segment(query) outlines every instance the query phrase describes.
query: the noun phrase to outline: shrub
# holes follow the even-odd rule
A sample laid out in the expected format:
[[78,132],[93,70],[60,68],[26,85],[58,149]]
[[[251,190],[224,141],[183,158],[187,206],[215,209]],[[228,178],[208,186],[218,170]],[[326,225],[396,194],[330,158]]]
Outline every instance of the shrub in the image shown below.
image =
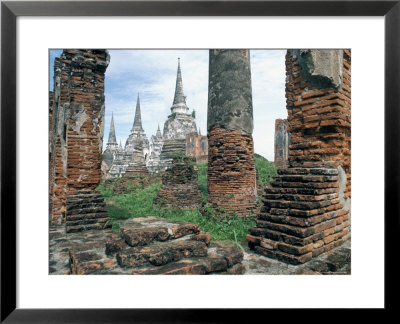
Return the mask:
[[273,180],[271,176],[276,175],[277,171],[276,166],[271,162],[270,162],[265,158],[258,154],[255,154],[255,164],[259,180],[262,184],[263,185],[265,185]]

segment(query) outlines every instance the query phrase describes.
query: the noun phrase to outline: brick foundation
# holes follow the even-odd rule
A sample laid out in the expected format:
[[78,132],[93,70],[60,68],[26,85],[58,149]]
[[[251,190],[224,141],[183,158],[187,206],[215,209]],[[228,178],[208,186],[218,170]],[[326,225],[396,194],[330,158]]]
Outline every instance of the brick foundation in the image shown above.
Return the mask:
[[240,216],[249,216],[255,213],[257,207],[256,198],[256,174],[254,160],[254,153],[253,140],[251,136],[243,135],[239,130],[228,130],[216,127],[210,132],[209,139],[208,172],[208,202],[220,209],[222,208],[231,215],[235,213]]
[[180,158],[174,158],[171,167],[166,170],[162,176],[162,185],[154,202],[158,205],[181,209],[201,207],[202,201],[202,197],[201,193],[198,189],[198,177],[197,172],[194,168],[192,159],[190,158],[186,157],[181,160]]
[[[279,169],[274,181],[266,187],[263,197],[263,207],[257,216],[255,228],[250,228],[247,238],[250,247],[260,254],[294,264],[304,263],[321,254],[341,244],[350,237],[350,206],[351,188],[350,161],[351,145],[350,118],[351,110],[350,95],[351,55],[350,51],[289,50],[286,56],[286,72],[287,76],[286,91],[288,115],[288,128],[291,140],[289,147],[288,168]],[[310,60],[314,60],[312,67],[308,66]]]

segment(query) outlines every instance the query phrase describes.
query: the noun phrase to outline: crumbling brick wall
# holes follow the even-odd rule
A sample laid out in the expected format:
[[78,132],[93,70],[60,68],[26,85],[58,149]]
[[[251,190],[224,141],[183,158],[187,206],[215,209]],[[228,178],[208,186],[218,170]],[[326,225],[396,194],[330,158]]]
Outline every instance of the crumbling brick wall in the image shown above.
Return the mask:
[[210,50],[209,77],[209,93],[207,131],[208,129],[208,202],[212,204],[216,210],[224,210],[230,214],[236,214],[240,216],[251,216],[257,209],[256,193],[256,175],[254,157],[254,150],[252,134],[253,128],[253,115],[251,81],[250,64],[250,55],[249,50]]
[[247,238],[250,247],[258,253],[293,264],[304,263],[342,243],[350,237],[350,214],[351,180],[350,171],[351,136],[350,127],[351,98],[350,94],[351,54],[350,50],[288,50],[286,57],[286,90],[289,132],[291,137],[291,143],[289,147],[288,168],[278,169],[278,174],[270,185],[266,187],[263,197],[263,206],[256,220],[256,227],[250,228]]
[[286,73],[288,80],[286,87],[289,132],[291,136],[291,141],[289,159],[291,166],[300,166],[311,167],[326,164],[343,167],[347,178],[345,193],[346,197],[351,197],[351,80],[351,50],[340,51],[342,57],[340,79],[340,84],[333,83],[329,85],[319,84],[311,80],[312,76],[308,77],[303,72],[297,56],[301,55],[306,56],[310,54],[299,51],[288,51],[286,57]]
[[54,175],[54,181],[51,194],[52,198],[52,223],[61,223],[65,219],[68,231],[75,231],[103,227],[109,218],[100,194],[94,190],[100,182],[101,174],[101,156],[104,127],[103,123],[104,111],[104,75],[109,62],[108,52],[104,50],[64,50],[60,58],[55,60],[55,83],[53,129],[53,141],[52,146],[54,154],[51,171]]

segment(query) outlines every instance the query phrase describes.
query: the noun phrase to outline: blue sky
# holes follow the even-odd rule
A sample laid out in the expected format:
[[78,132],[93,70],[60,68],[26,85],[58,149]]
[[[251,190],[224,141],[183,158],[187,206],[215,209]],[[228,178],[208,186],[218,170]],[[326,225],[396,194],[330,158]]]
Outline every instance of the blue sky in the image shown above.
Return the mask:
[[[162,132],[164,123],[170,113],[174,95],[177,67],[177,58],[180,57],[184,92],[189,110],[196,110],[196,122],[202,134],[206,136],[207,122],[208,78],[208,50],[109,50],[111,58],[109,67],[106,72],[105,85],[105,104],[106,108],[105,121],[105,146],[109,131],[111,115],[113,111],[117,140],[124,144],[132,126],[135,112],[137,94],[139,91],[141,102],[142,124],[148,138],[155,134],[159,123]],[[273,160],[274,128],[275,119],[287,117],[286,105],[284,88],[285,84],[285,70],[284,59],[286,51],[282,50],[251,50],[251,64],[253,99],[254,128],[253,135],[255,152],[264,156],[269,160]],[[50,89],[53,89],[53,66],[54,58],[60,56],[62,50],[50,50]]]

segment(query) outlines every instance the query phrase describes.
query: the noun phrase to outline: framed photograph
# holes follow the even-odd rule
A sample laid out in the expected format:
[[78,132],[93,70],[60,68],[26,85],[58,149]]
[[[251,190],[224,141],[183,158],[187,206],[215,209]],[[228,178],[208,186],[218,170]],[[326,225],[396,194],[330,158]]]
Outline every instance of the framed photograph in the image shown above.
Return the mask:
[[[167,322],[226,321],[240,311],[265,310],[273,308],[393,308],[388,281],[399,282],[393,275],[393,240],[398,234],[399,94],[399,1],[128,1],[124,2],[4,1],[1,5],[1,170],[1,322],[115,322],[148,321]],[[152,199],[160,206],[201,205],[214,199],[211,209],[226,212],[236,202],[235,213],[247,213],[251,206],[244,187],[229,196],[217,191],[221,180],[214,171],[222,168],[210,154],[231,156],[230,148],[243,142],[243,151],[252,146],[253,115],[225,116],[223,111],[212,110],[216,102],[222,106],[221,82],[243,94],[239,99],[245,102],[252,91],[257,129],[253,134],[255,150],[266,129],[260,127],[273,102],[254,103],[265,86],[273,97],[272,83],[259,86],[253,80],[265,75],[285,77],[281,91],[286,97],[283,109],[289,109],[289,140],[282,121],[275,123],[275,153],[282,151],[275,163],[282,165],[276,179],[283,183],[279,192],[272,188],[265,194],[270,208],[279,210],[259,218],[248,234],[234,232],[233,247],[209,246],[216,253],[213,260],[185,263],[184,256],[199,257],[207,250],[209,230],[202,232],[194,224],[170,221],[159,227],[154,220],[134,224],[118,218],[125,204],[121,199],[129,186],[157,183],[161,188]],[[302,276],[249,275],[245,276],[196,276],[205,273],[243,274],[238,255],[243,244],[237,234],[259,254],[286,262],[284,274],[306,274]],[[351,196],[351,239],[345,247],[351,254],[351,265],[327,266],[322,274],[341,273],[345,276],[306,276],[320,271],[291,265],[307,262],[345,239],[350,227],[349,210],[334,204],[345,204]],[[330,137],[334,127],[339,139],[333,148],[305,146],[304,140],[320,136],[312,126],[314,114],[299,115],[298,106],[304,111],[324,106],[331,99],[337,110],[327,113],[333,118],[318,125],[318,133]],[[69,140],[64,149],[69,153],[66,188],[52,186],[52,177],[63,168],[63,138]],[[345,167],[323,167],[311,159],[302,159],[301,154],[327,154],[337,161],[336,151]],[[157,92],[170,94],[173,101],[163,120],[159,102],[151,106],[149,98]],[[106,83],[108,98],[128,98],[106,103],[116,111],[104,110],[104,75],[111,56],[113,83]],[[146,253],[136,246],[165,240],[139,265],[131,253]],[[65,220],[75,246],[67,248],[56,225]],[[177,168],[166,177],[143,177],[142,173],[154,173],[168,162]],[[103,218],[107,211],[90,205],[103,199],[87,188],[101,191],[112,219]],[[208,89],[186,90],[185,80],[195,83],[203,78],[208,80]],[[260,64],[273,50],[284,64],[275,70],[273,58],[266,64]],[[100,225],[111,229],[101,238],[86,231]],[[290,168],[286,169],[284,151],[276,145],[291,145]],[[159,271],[195,276],[133,276],[125,274],[155,274]],[[293,200],[292,180],[307,183]],[[51,108],[57,106],[74,106],[70,117]],[[348,124],[334,116],[349,109],[353,105]],[[180,237],[190,235],[191,249],[182,250]],[[208,108],[199,108],[195,98],[208,96]],[[83,87],[78,73],[92,69],[94,61],[95,73],[88,73]],[[317,196],[303,208],[302,196],[312,192]],[[317,208],[325,208],[334,214],[335,220],[326,219]],[[197,179],[197,170],[199,177],[208,158],[208,179]],[[282,223],[277,220],[284,204],[290,210]],[[141,87],[148,90],[131,97],[125,93]],[[250,67],[252,62],[253,89],[245,76]],[[66,192],[65,200],[57,206],[58,190]],[[103,153],[102,162],[91,159],[99,149]],[[106,248],[104,257],[98,254],[99,239]],[[121,76],[136,73],[137,78],[130,83]],[[154,129],[154,136],[143,131],[142,123]],[[132,105],[131,121],[122,113]],[[104,274],[100,276],[64,276],[70,274]],[[319,91],[302,91],[305,83]],[[124,125],[133,124],[132,129],[119,134]],[[94,128],[85,128],[88,113]],[[94,161],[95,168],[80,168],[79,163],[88,165]],[[181,146],[190,159],[176,153]],[[183,259],[175,266],[157,267]],[[313,224],[303,223],[305,212]],[[224,266],[215,263],[218,257],[226,261]],[[224,73],[238,79],[225,81]],[[149,242],[140,242],[147,234],[152,237]],[[153,87],[147,83],[152,79],[159,82]],[[66,118],[68,126],[63,126],[59,118]],[[297,82],[300,69],[305,79]],[[97,136],[86,135],[98,128]],[[275,227],[264,225],[270,219]],[[245,179],[255,167],[242,175]],[[175,154],[169,162],[169,150]],[[178,142],[183,129],[185,138]],[[331,199],[329,207],[323,199]]]

